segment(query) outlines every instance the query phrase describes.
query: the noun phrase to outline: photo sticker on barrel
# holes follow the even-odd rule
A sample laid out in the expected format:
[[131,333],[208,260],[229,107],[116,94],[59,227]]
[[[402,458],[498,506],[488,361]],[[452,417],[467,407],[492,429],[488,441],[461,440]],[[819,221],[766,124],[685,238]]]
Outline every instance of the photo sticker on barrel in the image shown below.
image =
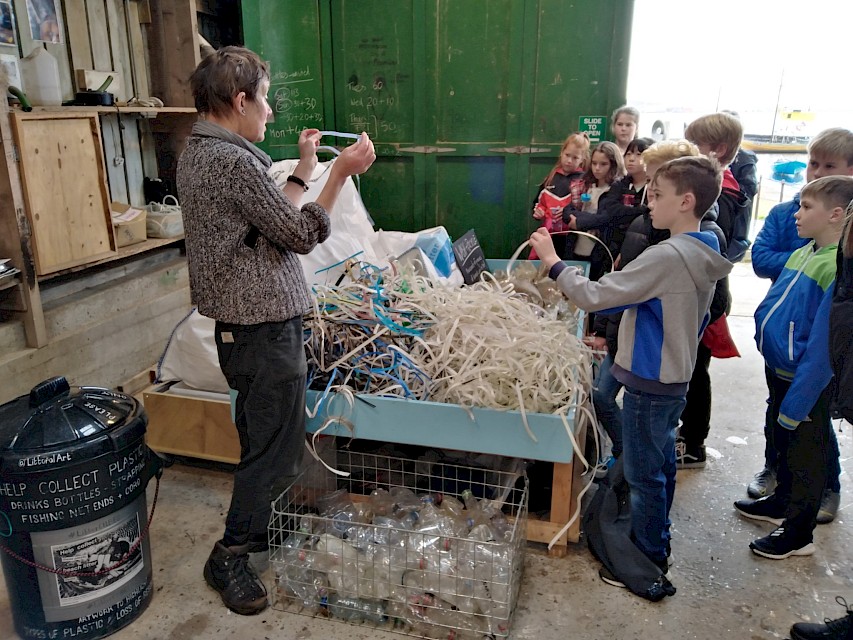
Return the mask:
[[126,562],[101,575],[74,575],[97,573],[120,562],[128,553],[139,536],[140,530],[137,514],[132,514],[131,519],[110,529],[82,539],[75,540],[67,544],[52,545],[53,567],[64,572],[56,576],[60,606],[85,602],[111,592],[125,584],[145,566],[139,546]]

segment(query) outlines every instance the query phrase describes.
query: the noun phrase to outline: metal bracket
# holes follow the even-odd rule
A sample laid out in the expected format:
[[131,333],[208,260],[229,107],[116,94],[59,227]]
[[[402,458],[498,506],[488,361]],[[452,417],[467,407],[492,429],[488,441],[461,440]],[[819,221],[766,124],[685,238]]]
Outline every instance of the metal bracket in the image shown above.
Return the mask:
[[546,152],[553,153],[553,150],[549,147],[534,147],[518,145],[520,146],[509,147],[493,148],[487,149],[491,152],[503,153],[519,155],[525,155],[533,153],[542,153]]
[[455,148],[446,147],[426,146],[422,145],[412,147],[398,148],[398,151],[403,152],[418,153],[427,154],[452,152],[456,150]]

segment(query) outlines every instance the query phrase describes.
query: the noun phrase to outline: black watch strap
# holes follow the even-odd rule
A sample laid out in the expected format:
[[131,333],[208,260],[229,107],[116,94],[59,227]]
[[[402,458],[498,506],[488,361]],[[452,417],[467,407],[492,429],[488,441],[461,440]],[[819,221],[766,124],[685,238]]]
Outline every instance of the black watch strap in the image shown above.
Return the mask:
[[289,175],[286,179],[287,182],[291,182],[296,184],[302,187],[305,192],[307,192],[309,188],[305,181],[298,177],[294,175]]

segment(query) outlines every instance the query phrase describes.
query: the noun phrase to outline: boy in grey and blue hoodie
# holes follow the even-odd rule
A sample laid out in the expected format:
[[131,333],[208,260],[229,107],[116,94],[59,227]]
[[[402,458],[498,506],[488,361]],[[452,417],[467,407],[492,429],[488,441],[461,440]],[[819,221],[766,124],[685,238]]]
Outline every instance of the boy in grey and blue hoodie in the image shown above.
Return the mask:
[[[624,474],[630,488],[632,540],[668,580],[669,514],[674,494],[676,470],[675,433],[696,359],[698,342],[709,320],[709,307],[717,281],[728,274],[733,266],[719,252],[719,242],[713,233],[699,231],[700,219],[720,194],[722,170],[715,160],[699,156],[680,158],[666,163],[657,171],[649,188],[650,217],[655,228],[670,230],[670,238],[647,249],[621,271],[612,272],[593,283],[559,260],[547,232],[539,229],[529,240],[563,292],[582,309],[606,314],[624,311],[618,337],[620,347],[611,370],[615,378],[625,386],[623,405]],[[598,573],[605,582],[624,587],[624,582],[604,567]]]

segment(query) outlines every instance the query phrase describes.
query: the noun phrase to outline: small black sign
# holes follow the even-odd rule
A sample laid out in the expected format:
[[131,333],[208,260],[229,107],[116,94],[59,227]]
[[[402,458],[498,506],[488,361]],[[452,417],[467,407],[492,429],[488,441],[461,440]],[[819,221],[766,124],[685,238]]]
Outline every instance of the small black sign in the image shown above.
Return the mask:
[[453,243],[452,246],[457,265],[463,276],[465,284],[471,285],[479,281],[482,273],[488,270],[484,254],[473,229],[471,229]]

